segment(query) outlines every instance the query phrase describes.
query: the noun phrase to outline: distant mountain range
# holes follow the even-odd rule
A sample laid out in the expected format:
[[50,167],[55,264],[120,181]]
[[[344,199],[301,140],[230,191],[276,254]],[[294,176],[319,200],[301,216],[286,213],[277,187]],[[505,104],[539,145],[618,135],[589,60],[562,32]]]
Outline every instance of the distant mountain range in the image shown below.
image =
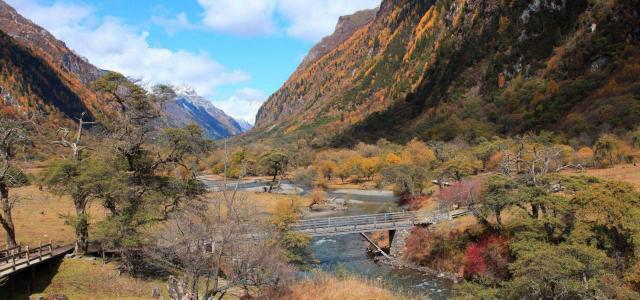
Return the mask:
[[381,138],[402,142],[417,137],[427,140],[451,140],[457,138],[471,140],[546,130],[556,132],[579,144],[588,144],[603,132],[624,133],[640,123],[640,7],[636,1],[541,0],[537,1],[383,0],[375,15],[370,10],[342,18],[333,35],[322,40],[282,87],[265,102],[258,112],[254,132],[259,137],[306,139],[319,146],[343,146],[361,141],[374,142]]
[[182,127],[192,123],[199,125],[204,131],[206,136],[213,139],[218,139],[240,134],[252,128],[252,125],[246,122],[237,120],[229,116],[223,111],[215,106],[208,100],[200,96],[190,87],[184,86],[175,86],[171,87],[176,96],[165,105],[165,112],[170,126],[178,127]]
[[[90,89],[91,83],[107,72],[98,68],[66,46],[64,42],[58,40],[46,30],[23,17],[12,7],[0,0],[0,85],[0,107],[4,115],[20,117],[37,110],[48,115],[52,126],[72,122],[83,112],[87,113],[87,118],[94,119],[100,116],[106,117],[115,110],[112,103],[107,103]],[[185,86],[173,87],[175,95],[166,106],[163,126],[181,127],[193,123],[203,128],[206,136],[212,139],[224,138],[242,133],[252,127],[249,123],[235,120],[216,107],[209,101],[197,95],[193,89]]]

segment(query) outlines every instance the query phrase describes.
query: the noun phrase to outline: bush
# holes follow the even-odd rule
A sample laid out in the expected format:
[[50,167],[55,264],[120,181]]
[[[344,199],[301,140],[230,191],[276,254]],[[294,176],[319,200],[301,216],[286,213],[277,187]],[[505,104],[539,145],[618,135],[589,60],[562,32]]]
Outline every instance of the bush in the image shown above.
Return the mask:
[[509,247],[505,238],[498,235],[490,235],[482,238],[477,242],[470,244],[465,251],[464,265],[464,271],[465,277],[470,278],[476,276],[484,276],[496,279],[505,279],[509,276],[508,265],[511,260]]
[[314,181],[318,178],[318,173],[314,167],[310,167],[302,168],[303,167],[296,169],[293,175],[293,180],[295,184],[306,189],[312,188],[314,185]]
[[311,207],[318,205],[323,205],[327,203],[327,196],[325,192],[321,190],[316,189],[310,193],[309,197],[311,200],[311,204],[308,206]]
[[467,206],[476,202],[477,202],[480,196],[482,185],[482,179],[474,179],[470,180],[457,181],[448,186],[441,189],[439,196],[440,206],[445,209],[451,209],[455,206]]
[[587,147],[582,147],[576,151],[574,159],[575,164],[580,165],[584,167],[592,166],[594,163],[594,154],[593,150]]
[[447,234],[442,234],[427,228],[414,228],[411,233],[407,238],[405,244],[404,259],[419,265],[427,266],[437,270],[455,273],[459,273],[463,270],[464,252],[466,246],[475,234],[471,231],[462,232],[454,229]]

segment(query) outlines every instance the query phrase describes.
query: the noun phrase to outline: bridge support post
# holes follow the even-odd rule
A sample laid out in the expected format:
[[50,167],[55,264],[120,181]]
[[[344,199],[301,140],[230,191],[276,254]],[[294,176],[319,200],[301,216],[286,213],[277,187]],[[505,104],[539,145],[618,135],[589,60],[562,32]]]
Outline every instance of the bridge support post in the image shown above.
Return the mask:
[[399,257],[403,254],[405,246],[405,240],[410,234],[409,230],[405,229],[398,230],[389,230],[389,244],[390,246],[389,251],[391,256],[395,257]]
[[394,228],[393,230],[389,230],[388,233],[389,240],[388,242],[389,246],[391,246],[394,240],[395,234],[396,234],[396,230]]

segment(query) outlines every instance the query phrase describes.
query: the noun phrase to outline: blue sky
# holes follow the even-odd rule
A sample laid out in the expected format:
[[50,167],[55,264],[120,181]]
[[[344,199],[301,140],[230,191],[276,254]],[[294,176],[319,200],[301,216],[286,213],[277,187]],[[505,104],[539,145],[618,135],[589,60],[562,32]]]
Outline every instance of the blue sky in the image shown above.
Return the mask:
[[332,32],[339,17],[362,9],[377,7],[379,0],[129,0],[5,0],[23,15],[48,30],[77,52],[99,67],[116,71],[151,84],[163,83],[190,86],[232,116],[252,122],[259,106],[272,93],[278,89],[295,69],[313,44]]

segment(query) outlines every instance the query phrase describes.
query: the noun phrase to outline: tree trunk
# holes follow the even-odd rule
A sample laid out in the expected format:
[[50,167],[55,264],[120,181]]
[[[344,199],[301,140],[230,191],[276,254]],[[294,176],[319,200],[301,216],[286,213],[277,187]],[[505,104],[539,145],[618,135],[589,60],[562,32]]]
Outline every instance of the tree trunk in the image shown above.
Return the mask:
[[0,222],[5,231],[6,235],[6,241],[9,248],[17,246],[17,243],[15,233],[15,229],[12,218],[12,209],[9,200],[9,191],[7,186],[3,182],[0,185],[0,200],[2,208],[2,213],[0,216]]
[[532,218],[537,220],[539,216],[539,206],[536,204],[531,204],[531,208],[532,212],[531,214]]
[[88,219],[88,215],[86,211],[86,201],[83,199],[75,199],[74,204],[75,204],[77,221],[75,225],[76,236],[76,240],[74,252],[75,256],[82,256],[86,254],[88,250],[89,242],[89,231],[88,233],[89,226]]
[[502,223],[501,214],[501,210],[495,210],[495,216],[496,222],[498,227],[501,227],[502,226],[501,221]]

